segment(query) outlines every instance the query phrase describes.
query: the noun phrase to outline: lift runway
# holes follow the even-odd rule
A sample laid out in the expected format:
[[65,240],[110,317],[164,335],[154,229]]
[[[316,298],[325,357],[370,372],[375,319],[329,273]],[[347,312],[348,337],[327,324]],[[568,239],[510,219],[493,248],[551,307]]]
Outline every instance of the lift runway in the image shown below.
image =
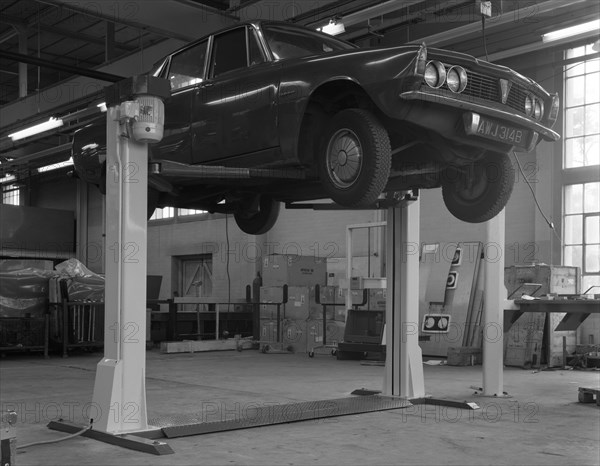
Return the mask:
[[256,427],[350,415],[403,408],[413,405],[404,398],[375,395],[371,395],[324,400],[280,404],[256,403],[235,404],[226,407],[218,404],[208,404],[200,413],[159,417],[147,421],[154,428],[160,429],[165,437],[172,438],[204,434]]

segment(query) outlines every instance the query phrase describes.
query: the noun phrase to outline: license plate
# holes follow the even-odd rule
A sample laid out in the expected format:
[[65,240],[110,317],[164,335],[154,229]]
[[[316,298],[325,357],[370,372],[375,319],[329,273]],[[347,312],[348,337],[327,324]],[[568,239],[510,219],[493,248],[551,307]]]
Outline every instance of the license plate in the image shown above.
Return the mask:
[[480,118],[477,125],[470,125],[466,127],[467,133],[473,135],[521,147],[528,147],[530,138],[530,132],[527,130],[520,129],[485,118]]

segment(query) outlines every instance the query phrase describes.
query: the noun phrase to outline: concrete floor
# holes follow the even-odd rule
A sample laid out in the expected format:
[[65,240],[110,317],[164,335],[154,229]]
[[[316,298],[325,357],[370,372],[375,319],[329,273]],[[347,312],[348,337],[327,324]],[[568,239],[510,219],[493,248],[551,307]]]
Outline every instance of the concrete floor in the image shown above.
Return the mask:
[[[600,387],[600,371],[536,371],[506,368],[504,374],[505,389],[513,398],[499,399],[480,397],[469,387],[482,385],[481,366],[469,367],[430,366],[425,365],[425,385],[428,393],[439,398],[474,401],[482,408],[472,411],[423,405],[394,410],[173,439],[167,441],[174,451],[174,455],[156,456],[137,452],[79,437],[55,444],[31,447],[19,451],[16,459],[19,466],[49,464],[74,465],[306,465],[494,464],[563,465],[600,464],[600,409],[594,404],[577,403],[578,386]],[[247,405],[332,399],[347,396],[356,388],[381,389],[383,367],[361,365],[359,361],[339,361],[328,355],[317,355],[313,360],[302,354],[263,354],[256,351],[161,355],[155,350],[148,352],[147,365],[148,417],[225,410],[243,413]],[[45,360],[35,355],[12,355],[0,360],[0,398],[2,410],[15,407],[19,416],[16,441],[21,444],[62,437],[66,434],[47,429],[46,424],[61,417],[84,425],[85,404],[91,402],[96,364],[102,355],[98,353]]]

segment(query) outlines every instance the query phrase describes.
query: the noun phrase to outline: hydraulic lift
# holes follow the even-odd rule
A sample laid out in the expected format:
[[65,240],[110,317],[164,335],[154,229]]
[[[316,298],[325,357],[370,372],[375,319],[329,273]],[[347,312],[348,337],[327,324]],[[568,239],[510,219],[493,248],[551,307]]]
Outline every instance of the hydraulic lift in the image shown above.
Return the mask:
[[[141,296],[146,296],[147,212],[148,161],[147,142],[163,134],[154,119],[164,112],[160,99],[169,96],[168,81],[141,74],[107,88],[107,150],[105,334],[104,357],[98,364],[90,413],[90,424],[82,435],[125,447],[155,454],[168,454],[173,452],[167,443],[156,439],[271,424],[406,407],[424,398],[423,372],[418,337],[418,276],[419,258],[413,249],[419,242],[419,199],[410,191],[392,195],[377,202],[372,208],[387,209],[387,297],[385,344],[387,348],[382,396],[351,398],[310,403],[302,408],[303,416],[297,419],[278,414],[289,412],[288,405],[263,410],[253,419],[222,421],[208,425],[187,418],[178,424],[173,415],[167,423],[147,419],[145,381],[146,308]],[[486,261],[486,324],[500,333],[494,340],[484,335],[484,392],[493,396],[502,395],[502,359],[503,259],[501,255],[495,262]],[[503,246],[504,218],[502,214],[488,224],[488,241]],[[60,421],[49,423],[50,428],[71,433],[80,431],[82,426]],[[237,170],[235,177],[267,177],[283,175],[274,171],[245,171],[241,173]],[[222,167],[204,168],[198,170],[198,176],[215,177],[228,176]],[[182,168],[173,164],[151,165],[151,173],[177,172]],[[317,210],[341,208],[335,205],[313,204]],[[311,208],[311,205],[289,205],[288,208]]]

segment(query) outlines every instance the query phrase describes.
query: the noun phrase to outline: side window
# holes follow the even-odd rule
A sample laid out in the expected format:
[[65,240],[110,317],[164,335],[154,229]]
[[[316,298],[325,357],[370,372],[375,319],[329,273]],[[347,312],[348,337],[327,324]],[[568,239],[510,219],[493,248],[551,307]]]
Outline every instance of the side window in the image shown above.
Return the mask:
[[216,77],[224,73],[237,69],[247,67],[246,28],[238,28],[231,31],[215,36],[213,48],[212,63],[212,76]]
[[171,89],[174,90],[193,85],[203,81],[205,61],[207,49],[207,40],[173,56],[171,62],[169,73],[169,78],[171,85]]
[[252,28],[248,28],[248,46],[249,62],[250,66],[256,65],[264,62],[265,60],[262,50],[260,46],[256,31]]

